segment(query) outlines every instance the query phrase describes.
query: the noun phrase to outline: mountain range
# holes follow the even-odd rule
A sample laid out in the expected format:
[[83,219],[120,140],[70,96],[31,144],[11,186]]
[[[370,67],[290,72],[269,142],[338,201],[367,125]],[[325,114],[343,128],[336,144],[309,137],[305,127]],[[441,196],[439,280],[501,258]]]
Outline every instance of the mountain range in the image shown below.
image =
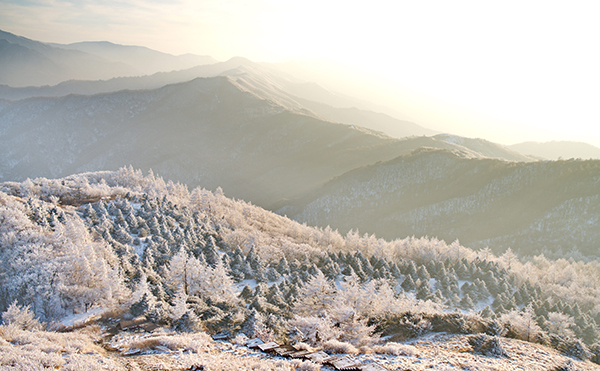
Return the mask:
[[188,68],[192,66],[216,61],[210,57],[190,55],[175,56],[136,46],[125,46],[104,42],[88,42],[65,45],[44,43],[32,40],[0,30],[0,84],[16,87],[54,85],[69,80],[89,80],[108,79],[121,76],[134,76],[162,71],[169,71]]
[[[414,123],[374,111],[377,106],[327,89],[317,82],[301,80],[280,64],[258,63],[238,57],[225,61],[143,76],[119,77],[96,81],[68,80],[57,72],[51,75],[61,82],[54,86],[0,87],[0,181],[18,181],[39,177],[63,177],[77,172],[117,169],[128,164],[145,171],[152,170],[169,179],[195,187],[222,188],[228,196],[243,199],[310,224],[371,233],[391,239],[409,235],[438,237],[450,242],[458,238],[466,246],[504,251],[509,247],[526,255],[540,252],[597,255],[598,205],[598,161],[541,162],[539,153],[522,146],[507,147],[484,140],[437,133]],[[44,44],[2,32],[3,41],[49,57],[59,55],[73,63],[86,57],[124,67],[155,55],[157,61],[147,71],[170,64],[183,68],[188,63],[210,63],[210,59],[179,58],[143,48],[118,46],[110,43]],[[1,67],[12,64],[0,59]]]
[[499,253],[509,248],[527,255],[560,253],[562,257],[576,250],[589,257],[597,256],[598,224],[600,217],[600,161],[512,162],[489,158],[472,158],[456,150],[422,148],[388,161],[356,169],[330,181],[319,190],[286,204],[278,212],[310,225],[330,225],[344,233],[360,225],[360,230],[388,239],[406,235],[429,235],[450,241],[457,239],[466,246],[478,249],[488,247]]
[[599,148],[587,143],[571,141],[552,141],[543,143],[537,142],[524,142],[508,146],[508,148],[523,154],[549,160],[568,159],[574,158],[589,159],[600,159],[600,148]]

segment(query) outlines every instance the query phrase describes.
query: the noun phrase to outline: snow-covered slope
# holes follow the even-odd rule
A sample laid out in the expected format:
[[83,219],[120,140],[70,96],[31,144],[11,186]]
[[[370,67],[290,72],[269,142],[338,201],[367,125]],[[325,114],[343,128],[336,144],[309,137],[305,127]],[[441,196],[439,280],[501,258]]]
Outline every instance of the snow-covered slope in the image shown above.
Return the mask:
[[[185,187],[128,168],[114,172],[85,173],[62,178],[0,184],[0,261],[0,311],[4,311],[0,334],[0,365],[34,367],[38,365],[86,368],[82,364],[140,367],[161,362],[165,368],[223,364],[222,359],[243,369],[250,364],[245,357],[264,359],[270,368],[318,369],[319,365],[261,355],[238,346],[212,342],[204,332],[215,334],[227,331],[235,344],[243,344],[244,334],[267,341],[296,344],[303,349],[322,349],[330,354],[350,353],[350,362],[372,362],[389,367],[480,367],[541,369],[569,362],[586,370],[594,367],[577,359],[599,359],[598,337],[600,268],[597,262],[551,261],[541,255],[525,263],[509,252],[498,258],[489,251],[475,252],[458,244],[429,239],[384,240],[352,232],[344,237],[334,230],[309,227],[241,201],[198,188],[190,193]],[[87,315],[102,314],[96,325],[66,336],[42,331],[38,319],[55,328]],[[492,303],[476,313],[474,303]]]

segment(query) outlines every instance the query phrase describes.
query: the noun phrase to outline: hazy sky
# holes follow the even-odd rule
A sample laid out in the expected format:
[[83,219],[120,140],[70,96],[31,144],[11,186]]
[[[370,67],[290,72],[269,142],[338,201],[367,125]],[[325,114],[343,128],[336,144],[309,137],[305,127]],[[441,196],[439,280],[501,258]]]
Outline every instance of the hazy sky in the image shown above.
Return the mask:
[[[212,56],[222,61],[238,54],[256,61],[276,61],[297,58],[324,58],[341,62],[352,68],[367,70],[385,91],[394,93],[397,100],[388,99],[388,104],[413,117],[424,126],[463,135],[482,137],[507,144],[528,140],[581,140],[600,146],[600,1],[388,1],[375,0],[362,2],[316,0],[291,1],[279,0],[174,0],[136,0],[114,1],[72,0],[0,0],[0,29],[41,41],[65,43],[92,40],[108,40],[116,43],[140,45],[175,54],[192,53]],[[435,107],[424,105],[424,101],[435,102]]]

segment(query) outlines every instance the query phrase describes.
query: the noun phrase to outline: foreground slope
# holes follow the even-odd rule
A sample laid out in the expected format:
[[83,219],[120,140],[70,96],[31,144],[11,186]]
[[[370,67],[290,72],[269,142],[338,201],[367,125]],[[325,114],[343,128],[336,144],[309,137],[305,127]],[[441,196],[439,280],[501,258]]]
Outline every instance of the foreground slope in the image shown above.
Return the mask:
[[511,248],[525,254],[547,252],[567,254],[573,250],[578,250],[587,256],[597,256],[600,225],[600,161],[510,162],[488,159],[464,158],[464,153],[430,149],[417,151],[390,161],[352,171],[331,181],[320,190],[281,208],[278,212],[312,225],[330,225],[343,231],[360,226],[360,232],[374,233],[385,238],[396,238],[407,235],[428,235],[451,241],[458,239],[467,246],[480,249],[488,246],[498,252]]
[[[187,334],[171,333],[159,330],[151,334],[122,334],[119,346],[124,352],[142,345],[142,352],[132,355],[122,355],[106,349],[111,345],[104,343],[96,328],[91,327],[67,334],[20,331],[12,330],[12,336],[0,335],[5,342],[0,349],[0,366],[9,367],[13,370],[41,369],[51,367],[59,369],[101,369],[118,371],[125,370],[188,370],[201,369],[229,371],[245,370],[262,371],[278,370],[285,371],[297,370],[303,371],[332,370],[317,363],[296,358],[270,357],[266,354],[240,345],[211,340],[205,333]],[[417,340],[411,344],[389,348],[397,353],[383,354],[349,355],[351,361],[382,365],[389,370],[421,370],[432,369],[449,371],[458,370],[488,371],[493,370],[516,371],[526,369],[530,371],[569,370],[585,371],[598,369],[597,365],[566,357],[551,349],[511,339],[502,339],[501,343],[506,351],[506,356],[498,357],[483,355],[473,351],[468,342],[468,337],[459,335],[439,335]],[[16,334],[19,342],[13,340]]]
[[[497,258],[489,251],[475,252],[458,245],[432,239],[406,239],[390,241],[350,233],[344,237],[330,229],[310,228],[246,203],[198,188],[189,193],[186,187],[132,170],[122,169],[117,172],[87,173],[54,180],[41,178],[20,183],[9,182],[0,185],[0,251],[1,257],[0,302],[4,323],[0,328],[0,359],[4,365],[15,366],[27,360],[51,367],[84,362],[102,363],[104,351],[82,338],[37,332],[40,326],[30,314],[59,329],[69,318],[106,312],[99,324],[106,327],[105,341],[114,370],[124,364],[148,367],[157,362],[189,368],[195,362],[233,360],[219,351],[227,349],[211,342],[202,332],[217,333],[227,331],[232,335],[245,334],[268,341],[297,343],[331,352],[361,353],[353,357],[395,367],[423,367],[431,365],[486,367],[486,359],[496,367],[540,369],[565,365],[569,360],[546,347],[552,347],[573,358],[573,364],[590,369],[594,366],[575,360],[600,357],[597,325],[600,269],[598,263],[554,261],[539,257],[525,263],[509,253]],[[153,333],[129,334],[123,322],[117,326],[116,320],[137,317],[158,330]],[[92,337],[99,336],[97,327],[82,331]],[[537,343],[528,344],[497,337],[503,336]],[[140,354],[132,359],[118,356]]]

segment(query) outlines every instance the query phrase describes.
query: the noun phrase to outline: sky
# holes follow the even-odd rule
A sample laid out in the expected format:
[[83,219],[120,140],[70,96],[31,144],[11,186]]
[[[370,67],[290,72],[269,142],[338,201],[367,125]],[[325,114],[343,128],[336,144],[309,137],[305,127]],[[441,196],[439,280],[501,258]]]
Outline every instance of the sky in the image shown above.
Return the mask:
[[436,130],[509,144],[525,141],[573,140],[584,141],[600,147],[600,24],[600,1],[511,1],[433,1],[373,0],[366,2],[314,0],[293,1],[281,0],[136,0],[114,1],[80,0],[0,0],[0,29],[39,41],[63,43],[104,40],[127,45],[139,45],[174,54],[193,53],[226,60],[234,56],[243,56],[255,61],[324,60],[338,64],[331,74],[345,71],[345,78],[363,91],[364,97],[382,102],[423,126]]

